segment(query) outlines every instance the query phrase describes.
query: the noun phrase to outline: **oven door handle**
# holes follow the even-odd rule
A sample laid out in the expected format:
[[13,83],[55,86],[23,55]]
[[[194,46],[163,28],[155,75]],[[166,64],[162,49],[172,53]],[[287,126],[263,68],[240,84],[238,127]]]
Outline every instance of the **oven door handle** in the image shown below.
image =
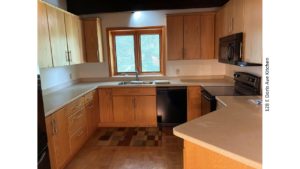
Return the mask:
[[206,99],[210,101],[212,100],[212,98],[204,94],[201,95]]

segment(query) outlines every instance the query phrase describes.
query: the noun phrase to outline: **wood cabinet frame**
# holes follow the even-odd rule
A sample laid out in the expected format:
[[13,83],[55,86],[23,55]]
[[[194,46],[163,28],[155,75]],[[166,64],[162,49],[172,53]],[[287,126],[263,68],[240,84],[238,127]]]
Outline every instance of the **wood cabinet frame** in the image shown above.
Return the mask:
[[[128,28],[129,27],[121,28],[107,28],[108,49],[109,63],[109,70],[110,76],[115,76],[120,75],[124,73],[133,75],[135,73],[133,72],[118,72],[117,69],[117,65],[115,37],[121,35],[133,35],[134,37],[134,44],[135,62],[135,66],[138,73],[138,74],[143,75],[152,74],[165,74],[165,44],[164,46],[165,39],[165,30],[164,26],[153,26],[155,27],[150,27],[136,28],[132,27]],[[140,43],[140,35],[144,35],[145,34],[159,34],[160,38],[160,71],[158,72],[142,72],[142,68]]]

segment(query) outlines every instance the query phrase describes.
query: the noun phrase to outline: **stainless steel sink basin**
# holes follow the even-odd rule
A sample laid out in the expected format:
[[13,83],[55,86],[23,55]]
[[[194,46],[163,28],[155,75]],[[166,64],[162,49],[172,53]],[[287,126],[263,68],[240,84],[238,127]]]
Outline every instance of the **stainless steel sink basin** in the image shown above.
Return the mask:
[[147,84],[153,84],[153,81],[122,81],[117,84],[119,85],[123,85],[138,84],[142,84],[140,85]]

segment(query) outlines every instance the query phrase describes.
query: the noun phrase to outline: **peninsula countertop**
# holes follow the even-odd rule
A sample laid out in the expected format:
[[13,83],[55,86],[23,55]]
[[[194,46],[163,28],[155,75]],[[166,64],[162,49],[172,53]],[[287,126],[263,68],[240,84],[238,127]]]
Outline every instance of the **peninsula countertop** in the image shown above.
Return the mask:
[[225,107],[178,126],[173,129],[175,135],[193,143],[230,158],[255,168],[262,168],[262,106],[258,105],[253,102],[254,99],[261,99],[261,96],[218,96],[216,99],[226,106]]
[[147,87],[170,86],[233,86],[233,81],[229,79],[225,78],[222,78],[218,79],[196,79],[174,80],[169,80],[171,84],[136,84],[122,85],[118,85],[119,81],[96,82],[85,82],[77,83],[75,84],[53,92],[47,94],[43,96],[44,106],[45,112],[45,116],[48,116],[73,101],[84,95],[89,92],[98,88],[102,88],[123,87]]

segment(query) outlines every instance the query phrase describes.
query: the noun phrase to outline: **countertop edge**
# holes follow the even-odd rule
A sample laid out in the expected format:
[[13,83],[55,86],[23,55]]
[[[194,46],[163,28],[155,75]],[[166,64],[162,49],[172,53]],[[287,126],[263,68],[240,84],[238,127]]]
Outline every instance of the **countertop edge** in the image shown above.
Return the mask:
[[213,145],[203,141],[190,136],[184,134],[178,131],[177,132],[175,127],[173,130],[174,135],[175,135],[183,139],[191,142],[198,145],[203,147],[220,154],[237,161],[254,168],[260,169],[262,168],[262,164],[259,163],[252,160],[239,155],[223,149],[219,147]]

